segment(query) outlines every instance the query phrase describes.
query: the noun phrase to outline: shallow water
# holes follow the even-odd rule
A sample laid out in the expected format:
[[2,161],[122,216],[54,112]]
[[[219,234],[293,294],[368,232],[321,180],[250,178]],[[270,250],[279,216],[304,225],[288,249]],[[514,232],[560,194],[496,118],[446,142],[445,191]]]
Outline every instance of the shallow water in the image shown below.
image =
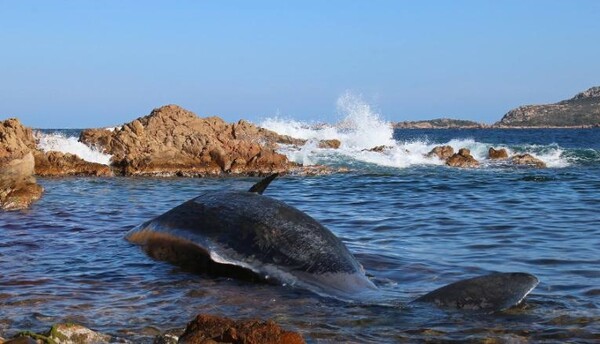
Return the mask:
[[[247,189],[257,180],[252,178],[196,179],[89,178],[39,179],[47,193],[29,211],[0,213],[0,336],[9,337],[19,330],[46,331],[52,323],[71,321],[139,342],[150,341],[155,333],[183,326],[198,313],[210,313],[240,318],[249,317],[272,318],[289,329],[300,331],[310,343],[348,342],[367,343],[414,341],[478,341],[492,336],[509,342],[524,339],[554,342],[597,342],[600,337],[600,130],[515,131],[511,130],[439,131],[395,131],[396,142],[446,143],[453,140],[484,145],[503,145],[511,149],[559,150],[563,166],[539,170],[489,164],[474,170],[453,169],[437,164],[414,164],[407,167],[384,166],[333,152],[316,152],[317,158],[354,168],[352,173],[313,177],[286,176],[273,182],[265,194],[287,202],[319,220],[344,241],[390,301],[384,304],[345,303],[286,286],[275,286],[191,274],[169,264],[151,260],[138,248],[122,239],[127,230],[206,190]],[[411,300],[445,284],[494,271],[523,271],[534,274],[542,281],[520,307],[497,314],[486,315],[443,310],[407,304]]]

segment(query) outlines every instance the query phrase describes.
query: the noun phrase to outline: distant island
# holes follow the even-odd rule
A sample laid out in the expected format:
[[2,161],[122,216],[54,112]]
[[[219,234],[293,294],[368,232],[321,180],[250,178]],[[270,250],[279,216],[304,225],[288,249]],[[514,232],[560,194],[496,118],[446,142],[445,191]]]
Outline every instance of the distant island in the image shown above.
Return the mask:
[[600,127],[600,85],[577,94],[573,98],[561,101],[553,104],[520,106],[506,113],[501,120],[492,125],[466,120],[442,118],[418,121],[407,121],[392,123],[394,128],[405,129],[468,129],[491,128],[573,128]]
[[510,111],[498,122],[494,124],[494,127],[585,127],[600,126],[600,85],[589,89],[576,95],[570,99],[561,101],[557,103],[544,105],[528,105],[519,107]]
[[402,129],[461,129],[486,128],[490,126],[488,125],[468,120],[453,119],[445,118],[440,118],[436,119],[417,121],[410,121],[396,122],[391,125],[395,128]]

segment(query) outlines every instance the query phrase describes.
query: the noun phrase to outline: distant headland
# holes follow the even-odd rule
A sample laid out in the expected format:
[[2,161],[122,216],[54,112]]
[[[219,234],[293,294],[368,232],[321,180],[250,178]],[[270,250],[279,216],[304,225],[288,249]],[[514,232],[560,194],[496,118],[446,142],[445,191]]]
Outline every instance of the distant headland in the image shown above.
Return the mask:
[[570,99],[560,101],[552,104],[519,106],[505,114],[501,120],[492,125],[466,120],[443,118],[429,120],[397,122],[393,124],[394,128],[409,129],[468,129],[491,128],[579,128],[600,127],[600,85],[579,93]]

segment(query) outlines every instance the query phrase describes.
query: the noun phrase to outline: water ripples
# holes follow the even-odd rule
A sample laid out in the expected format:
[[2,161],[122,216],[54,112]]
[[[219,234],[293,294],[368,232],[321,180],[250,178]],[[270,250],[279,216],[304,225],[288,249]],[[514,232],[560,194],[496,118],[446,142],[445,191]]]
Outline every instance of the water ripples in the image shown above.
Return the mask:
[[[600,293],[600,212],[600,169],[595,165],[535,171],[453,170],[440,166],[415,168],[367,174],[356,173],[317,177],[285,177],[273,183],[266,193],[309,213],[341,237],[385,295],[390,296],[390,305],[349,304],[319,297],[301,290],[192,274],[166,263],[152,260],[121,238],[130,228],[208,190],[248,189],[257,179],[174,179],[116,178],[40,179],[47,192],[29,211],[0,213],[0,335],[9,336],[21,328],[43,331],[57,321],[75,321],[102,331],[148,342],[155,333],[185,325],[196,313],[206,312],[229,316],[271,318],[304,334],[310,342],[328,342],[477,341],[492,337],[508,341],[533,340],[592,342],[599,339]],[[413,299],[447,283],[494,271],[526,271],[537,275],[542,281],[523,306],[498,315],[482,316],[437,310],[408,304]]]

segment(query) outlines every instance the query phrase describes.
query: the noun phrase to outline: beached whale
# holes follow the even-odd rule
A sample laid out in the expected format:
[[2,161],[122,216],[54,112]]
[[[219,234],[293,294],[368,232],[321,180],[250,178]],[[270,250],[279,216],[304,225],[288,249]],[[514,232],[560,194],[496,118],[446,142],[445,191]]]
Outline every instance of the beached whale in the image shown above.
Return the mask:
[[[126,239],[141,246],[151,257],[206,272],[241,278],[276,282],[303,288],[322,294],[345,299],[361,299],[362,295],[371,294],[378,289],[365,274],[364,269],[338,237],[307,214],[281,201],[262,195],[263,191],[278,174],[274,174],[262,180],[247,191],[207,192],[180,205],[153,219],[134,228],[126,235]],[[518,304],[539,283],[536,277],[524,273],[498,273],[461,281],[439,289],[414,301],[433,303],[441,307],[446,307],[495,311],[505,309]]]

